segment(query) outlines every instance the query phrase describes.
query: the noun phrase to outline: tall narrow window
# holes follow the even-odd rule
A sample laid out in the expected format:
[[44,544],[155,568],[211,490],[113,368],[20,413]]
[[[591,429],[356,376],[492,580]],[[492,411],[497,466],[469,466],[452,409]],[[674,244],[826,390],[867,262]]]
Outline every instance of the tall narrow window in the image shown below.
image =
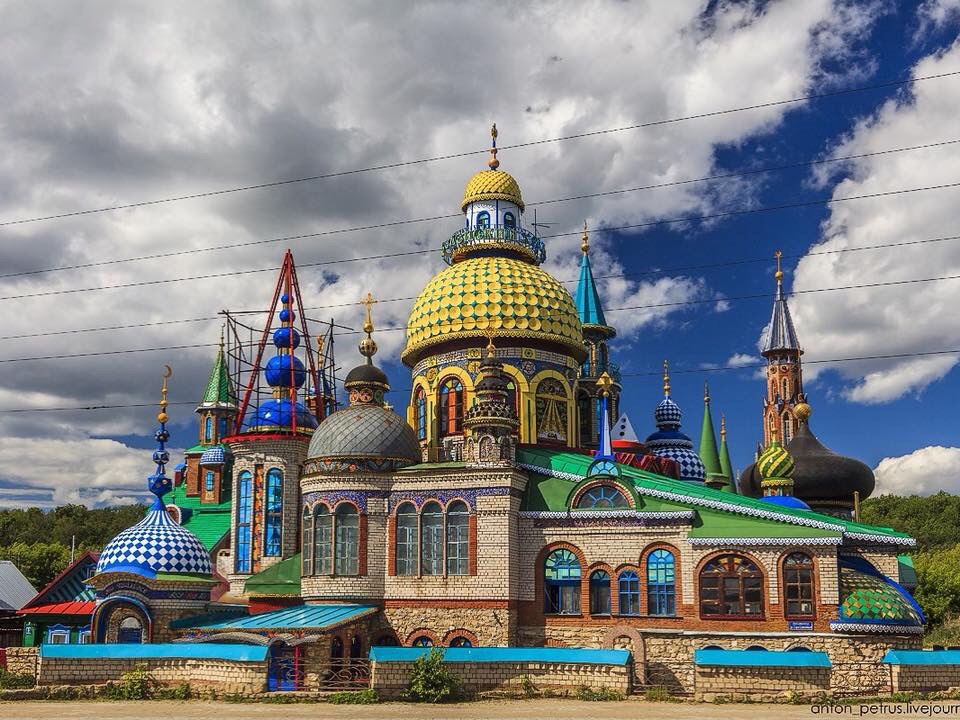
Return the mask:
[[610,614],[611,610],[610,595],[610,576],[605,570],[597,570],[591,573],[589,580],[590,598],[590,614],[603,615]]
[[815,614],[813,576],[813,561],[807,554],[798,552],[789,554],[783,561],[783,578],[785,609],[785,616],[790,617],[811,617]]
[[418,439],[422,441],[426,440],[427,434],[426,394],[422,387],[418,387],[415,393],[414,399],[415,417],[415,425]]
[[447,575],[468,575],[469,543],[468,534],[469,512],[467,505],[461,501],[455,501],[448,506],[446,523]]
[[628,570],[621,573],[618,580],[618,591],[619,615],[640,615],[640,599],[639,578],[636,572]]
[[581,570],[579,562],[574,554],[569,549],[559,549],[550,553],[545,560],[544,569],[545,612],[551,614],[580,614],[580,594]]
[[313,510],[314,536],[314,551],[315,575],[329,575],[332,571],[333,543],[333,518],[326,504],[320,503]]
[[227,435],[227,426],[228,422],[226,417],[221,417],[218,424],[219,428],[218,441],[222,441]]
[[707,617],[759,618],[763,616],[763,577],[758,567],[747,558],[737,555],[726,555],[715,558],[706,564],[700,574],[700,605],[701,615]]
[[476,215],[476,227],[479,229],[486,228],[490,227],[490,213],[486,211],[482,211]]
[[793,436],[791,419],[788,412],[784,412],[782,419],[782,442],[784,446],[789,443]]
[[675,560],[672,553],[663,549],[658,549],[650,553],[647,559],[647,589],[648,615],[665,616],[673,616],[676,612],[675,587]]
[[516,220],[514,214],[511,212],[506,212],[503,216],[503,226],[508,229],[516,229]]
[[313,539],[312,516],[309,506],[305,506],[303,510],[302,519],[302,540],[301,544],[302,560],[302,571],[303,575],[313,575],[313,569],[312,557],[313,549]]
[[349,504],[345,503],[339,506],[336,511],[335,534],[335,574],[340,575],[357,575],[359,571],[359,516],[356,508]]
[[417,575],[417,532],[418,518],[415,506],[411,503],[405,502],[398,509],[396,527],[396,571],[398,575]]
[[441,575],[443,571],[443,539],[444,521],[442,509],[439,503],[431,501],[425,505],[421,514],[421,574],[426,575]]
[[207,470],[205,473],[205,488],[207,492],[214,492],[214,481],[215,475],[212,470]]
[[281,552],[282,518],[282,492],[283,478],[280,469],[273,468],[267,473],[264,527],[265,539],[263,556],[279,556]]
[[253,498],[252,489],[253,480],[252,475],[249,471],[242,471],[238,477],[237,510],[237,533],[235,563],[236,573],[249,573],[251,569],[251,527]]
[[208,415],[205,420],[204,431],[204,443],[211,443],[213,440],[213,417],[210,415]]
[[785,377],[782,381],[782,396],[785,402],[789,400],[791,396],[789,392],[789,385],[788,381]]
[[441,383],[439,395],[439,428],[441,437],[461,433],[463,429],[463,408],[464,400],[462,383],[456,378],[448,378]]

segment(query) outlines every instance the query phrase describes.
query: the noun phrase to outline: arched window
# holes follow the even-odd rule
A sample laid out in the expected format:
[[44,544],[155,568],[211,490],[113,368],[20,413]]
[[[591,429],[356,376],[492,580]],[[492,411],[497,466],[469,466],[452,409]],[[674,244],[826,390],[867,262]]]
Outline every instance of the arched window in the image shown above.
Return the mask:
[[335,575],[357,575],[359,571],[359,516],[355,507],[348,503],[344,503],[336,508],[335,523]]
[[580,614],[580,593],[581,571],[579,562],[574,554],[568,549],[559,549],[550,553],[545,560],[544,569],[545,612],[555,614]]
[[763,616],[763,577],[758,567],[750,560],[742,556],[730,554],[717,557],[706,564],[700,574],[700,616],[709,617],[758,618]]
[[791,396],[789,392],[789,383],[787,378],[782,379],[782,397],[785,401],[789,400]]
[[303,510],[302,519],[302,541],[301,545],[302,555],[302,573],[305,575],[313,575],[313,538],[312,515],[309,507],[305,506]]
[[283,478],[280,469],[273,468],[268,471],[266,485],[266,498],[264,524],[264,556],[279,556],[281,552],[282,512],[282,490]]
[[464,396],[462,384],[459,379],[452,377],[441,382],[439,394],[439,437],[462,433],[463,428]]
[[242,471],[238,477],[237,508],[237,526],[235,568],[237,573],[249,573],[251,569],[251,524],[253,508],[252,485],[252,474],[248,471]]
[[516,220],[514,214],[511,212],[505,212],[503,216],[503,226],[508,229],[516,229]]
[[447,575],[468,575],[469,545],[468,531],[469,515],[469,510],[464,501],[457,501],[451,502],[447,509],[446,527]]
[[611,610],[610,597],[610,576],[605,570],[597,570],[592,572],[589,578],[590,602],[590,613],[594,615],[605,615],[610,614]]
[[333,517],[326,504],[320,503],[313,510],[314,536],[314,551],[315,575],[329,575],[332,571],[333,545]]
[[620,574],[618,580],[618,589],[619,615],[640,615],[640,595],[639,578],[636,572],[628,570]]
[[143,642],[143,629],[140,620],[135,617],[130,616],[123,619],[119,625],[117,643],[134,644],[139,644]]
[[421,574],[426,575],[443,575],[443,543],[444,520],[441,506],[436,501],[431,501],[424,506],[421,515]]
[[519,418],[519,410],[517,402],[517,392],[515,383],[511,380],[509,380],[506,386],[507,404],[511,405]]
[[213,440],[213,418],[211,415],[207,415],[205,419],[204,428],[204,443],[211,443]]
[[490,228],[490,215],[488,211],[482,211],[477,214],[476,219],[476,228],[480,229],[483,228]]
[[624,508],[629,507],[629,503],[623,494],[617,488],[607,485],[602,485],[591,488],[578,499],[577,504],[577,509],[593,509]]
[[558,379],[548,378],[541,381],[537,386],[536,395],[537,440],[557,443],[566,442],[568,410],[566,389]]
[[211,470],[207,470],[205,473],[205,486],[206,492],[214,492],[214,487],[215,473]]
[[363,638],[359,635],[354,635],[351,639],[349,655],[350,659],[358,659],[362,656],[363,644]]
[[417,529],[418,521],[417,512],[413,503],[405,502],[398,507],[397,514],[395,546],[396,570],[397,575],[417,575]]
[[449,647],[454,648],[468,648],[473,646],[471,640],[463,636],[456,636],[450,640]]
[[414,399],[415,425],[418,439],[422,441],[426,440],[427,434],[426,394],[422,387],[418,387],[415,392]]
[[790,442],[793,436],[792,429],[792,424],[790,416],[788,412],[784,412],[782,419],[782,444],[785,445]]
[[221,417],[218,424],[219,428],[218,440],[222,441],[223,438],[227,436],[227,429],[228,421],[226,417]]
[[433,641],[430,637],[425,635],[421,635],[414,639],[411,645],[414,647],[422,647],[427,648],[433,646]]
[[650,553],[647,559],[647,579],[648,615],[665,616],[675,616],[675,559],[672,553],[663,549],[657,549]]
[[813,575],[814,570],[812,558],[804,553],[796,552],[788,555],[783,561],[783,579],[785,610],[785,617],[812,617],[815,613]]

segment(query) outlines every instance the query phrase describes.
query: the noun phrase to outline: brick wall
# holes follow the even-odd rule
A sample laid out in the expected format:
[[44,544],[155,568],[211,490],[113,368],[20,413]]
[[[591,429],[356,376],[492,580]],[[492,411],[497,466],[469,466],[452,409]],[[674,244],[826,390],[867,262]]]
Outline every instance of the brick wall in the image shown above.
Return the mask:
[[[628,666],[530,662],[520,663],[507,662],[501,663],[466,663],[450,662],[445,664],[458,678],[466,692],[479,692],[493,690],[521,690],[521,680],[525,675],[537,689],[574,689],[581,686],[588,686],[592,688],[606,688],[628,694],[631,690],[631,673]],[[371,667],[371,687],[385,699],[396,699],[407,687],[413,662],[396,662],[382,663],[372,662]]]
[[254,693],[265,691],[267,667],[266,662],[243,662],[209,659],[177,659],[173,658],[151,659],[78,658],[42,658],[39,664],[38,685],[80,685],[99,684],[119,680],[123,674],[132,671],[139,665],[145,665],[153,678],[160,684],[174,686],[184,682],[189,682],[193,690],[203,690],[214,689],[221,692]]
[[925,692],[960,688],[960,665],[891,665],[893,691],[908,691]]

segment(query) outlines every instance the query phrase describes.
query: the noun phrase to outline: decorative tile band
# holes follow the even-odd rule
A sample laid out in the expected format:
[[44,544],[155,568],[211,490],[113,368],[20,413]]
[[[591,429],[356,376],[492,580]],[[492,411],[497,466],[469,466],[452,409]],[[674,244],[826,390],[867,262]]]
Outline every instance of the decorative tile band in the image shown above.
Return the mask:
[[355,504],[363,514],[367,512],[367,501],[371,498],[387,498],[389,493],[373,490],[333,490],[329,491],[316,491],[302,494],[302,504],[312,507],[319,502],[323,502],[331,508],[343,500],[347,500]]
[[894,634],[919,634],[924,632],[924,627],[916,625],[888,625],[864,623],[852,623],[831,621],[830,626],[832,630],[842,632],[860,632]]
[[560,511],[520,511],[518,516],[527,518],[549,520],[564,520],[568,519],[579,520],[595,520],[599,522],[609,519],[635,519],[639,521],[692,521],[695,516],[695,511],[655,511],[647,512],[628,509],[630,510],[582,510]]
[[734,545],[753,546],[785,546],[808,545],[839,545],[843,542],[840,537],[794,538],[765,538],[761,537],[743,538],[716,538],[698,537],[696,538],[688,538],[688,542],[694,546],[730,546]]
[[916,540],[913,538],[876,535],[867,533],[851,532],[845,532],[845,538],[870,542],[889,543],[911,547],[916,546]]
[[459,499],[465,501],[472,511],[476,511],[476,502],[478,497],[498,496],[509,496],[512,491],[510,487],[492,487],[494,488],[433,489],[410,491],[396,491],[389,494],[389,512],[393,512],[398,505],[404,502],[413,502],[418,509],[431,500],[435,500],[445,505],[451,501]]

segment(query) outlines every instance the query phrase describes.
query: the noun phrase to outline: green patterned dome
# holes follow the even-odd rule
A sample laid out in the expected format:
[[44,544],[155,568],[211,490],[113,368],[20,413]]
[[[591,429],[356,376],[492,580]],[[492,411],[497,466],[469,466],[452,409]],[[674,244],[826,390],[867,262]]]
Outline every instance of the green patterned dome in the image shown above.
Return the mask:
[[410,367],[431,347],[450,340],[475,337],[486,344],[488,336],[543,340],[562,347],[580,362],[585,355],[581,325],[572,296],[560,282],[536,265],[511,257],[472,257],[456,263],[435,276],[417,298],[407,323],[407,343],[401,357]]
[[760,456],[757,462],[757,467],[763,479],[776,478],[789,478],[793,473],[795,466],[793,458],[787,450],[774,440]]
[[872,571],[867,572],[855,566],[863,563],[840,560],[840,595],[839,622],[866,625],[923,627],[924,619],[905,589],[901,588],[885,577]]

